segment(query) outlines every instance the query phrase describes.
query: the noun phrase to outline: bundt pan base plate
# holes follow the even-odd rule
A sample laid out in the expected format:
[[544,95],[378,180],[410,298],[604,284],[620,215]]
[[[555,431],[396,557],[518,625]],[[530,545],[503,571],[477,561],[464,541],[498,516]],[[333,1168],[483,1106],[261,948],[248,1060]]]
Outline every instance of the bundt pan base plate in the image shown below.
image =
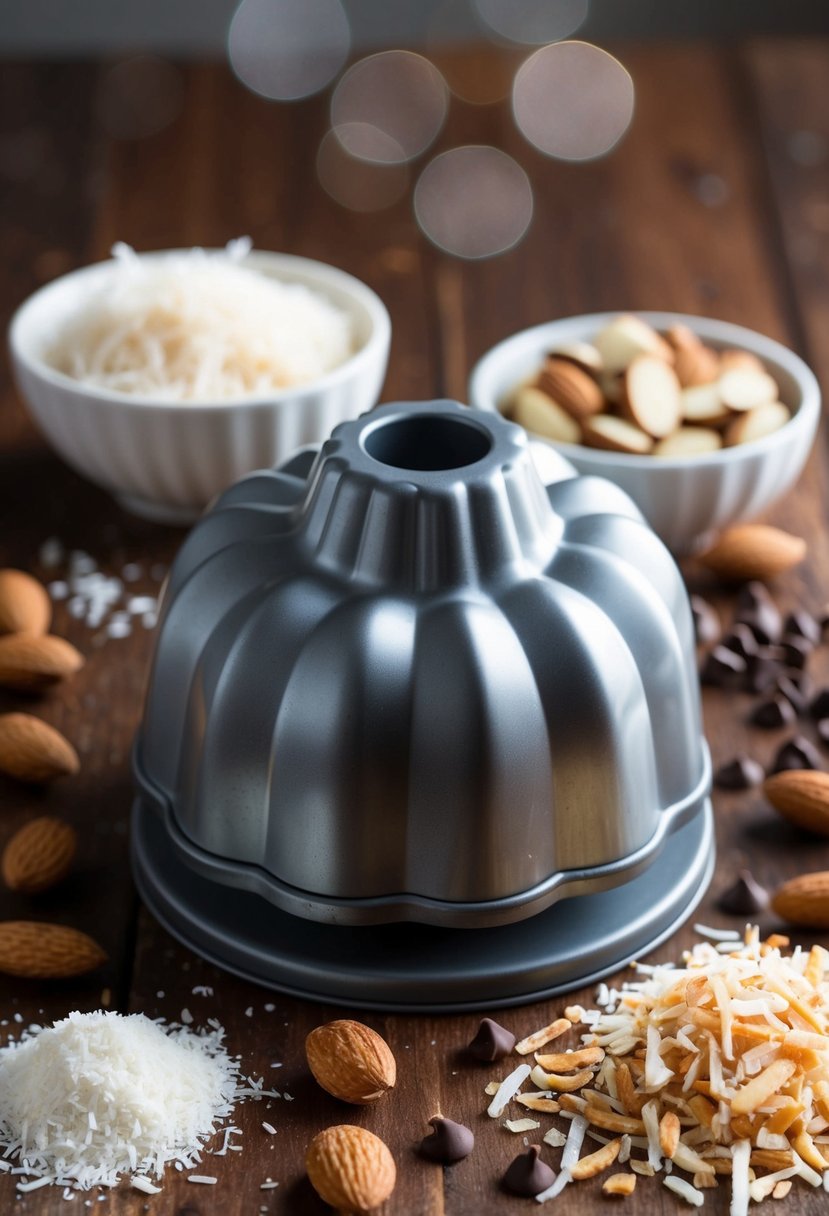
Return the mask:
[[296,917],[272,906],[256,895],[216,884],[191,871],[171,850],[160,816],[137,801],[133,819],[133,864],[139,892],[160,923],[184,944],[217,965],[254,982],[302,998],[339,1003],[358,1008],[414,1012],[460,1012],[523,1004],[552,996],[595,981],[654,949],[680,926],[700,901],[711,879],[714,863],[713,817],[709,800],[692,820],[672,834],[651,866],[635,879],[615,889],[561,901],[528,920],[495,928],[449,929],[408,923],[360,927],[331,926]]

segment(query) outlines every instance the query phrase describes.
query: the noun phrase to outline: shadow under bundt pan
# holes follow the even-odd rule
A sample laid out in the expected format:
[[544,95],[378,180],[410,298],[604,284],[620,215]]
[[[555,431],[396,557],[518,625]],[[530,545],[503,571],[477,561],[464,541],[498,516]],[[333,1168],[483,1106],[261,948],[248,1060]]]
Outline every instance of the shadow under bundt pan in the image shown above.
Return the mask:
[[388,1007],[456,1008],[541,996],[613,968],[670,932],[702,895],[712,863],[708,755],[702,738],[690,610],[677,567],[625,494],[602,479],[578,478],[562,458],[541,483],[524,432],[497,416],[438,402],[385,406],[337,429],[322,449],[244,479],[228,490],[194,528],[174,564],[165,594],[144,719],[135,748],[134,866],[143,896],[162,921],[189,944],[231,969],[289,991]]

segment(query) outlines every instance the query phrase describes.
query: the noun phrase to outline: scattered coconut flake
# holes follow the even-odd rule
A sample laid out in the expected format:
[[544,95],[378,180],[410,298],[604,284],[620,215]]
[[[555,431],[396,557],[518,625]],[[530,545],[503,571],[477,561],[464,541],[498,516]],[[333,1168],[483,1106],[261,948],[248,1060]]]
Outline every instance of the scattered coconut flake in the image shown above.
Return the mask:
[[704,1194],[685,1180],[673,1174],[667,1175],[663,1178],[663,1185],[670,1190],[685,1200],[690,1205],[699,1207],[704,1204]]
[[266,1132],[271,1135],[277,1135],[277,1129],[271,1124],[269,1122],[263,1121],[261,1125]]
[[540,1123],[538,1121],[528,1118],[516,1120],[505,1120],[503,1126],[512,1133],[518,1134],[534,1130],[540,1127]]
[[150,1179],[145,1176],[139,1175],[134,1175],[131,1179],[131,1185],[133,1189],[148,1194],[156,1194],[161,1193],[162,1188],[154,1185]]
[[699,936],[715,942],[741,942],[741,936],[738,930],[717,928],[695,923],[693,926],[694,930]]
[[550,1128],[545,1134],[543,1138],[544,1142],[553,1147],[563,1147],[566,1142],[566,1137],[562,1132],[555,1128]]
[[532,1070],[530,1064],[522,1064],[515,1068],[500,1084],[488,1109],[489,1116],[493,1118],[500,1118],[509,1103],[529,1076]]
[[215,1185],[218,1181],[215,1176],[197,1175],[188,1175],[187,1181],[193,1183],[207,1185]]

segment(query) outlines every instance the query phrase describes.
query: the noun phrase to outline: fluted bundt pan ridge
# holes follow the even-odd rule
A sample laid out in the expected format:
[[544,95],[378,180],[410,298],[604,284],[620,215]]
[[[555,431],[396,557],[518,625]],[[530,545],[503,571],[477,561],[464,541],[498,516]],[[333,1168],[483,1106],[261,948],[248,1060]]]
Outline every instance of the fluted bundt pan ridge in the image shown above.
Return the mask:
[[300,916],[339,924],[410,920],[446,925],[498,925],[531,916],[565,895],[602,890],[627,881],[653,861],[667,836],[704,807],[710,771],[701,732],[690,611],[678,568],[624,493],[602,479],[578,478],[563,459],[558,482],[543,486],[523,431],[498,416],[442,402],[387,405],[337,428],[322,450],[243,479],[221,496],[188,537],[169,575],[135,768],[141,800],[165,821],[168,839],[188,866],[220,883],[252,891]]

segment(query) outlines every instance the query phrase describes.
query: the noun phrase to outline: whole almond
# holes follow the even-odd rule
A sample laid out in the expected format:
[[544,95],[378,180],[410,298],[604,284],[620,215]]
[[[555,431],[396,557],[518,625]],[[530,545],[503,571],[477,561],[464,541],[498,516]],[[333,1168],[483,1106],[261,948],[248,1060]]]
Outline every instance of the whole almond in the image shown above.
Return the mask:
[[326,1203],[343,1212],[364,1212],[379,1206],[392,1194],[396,1180],[396,1166],[390,1150],[380,1138],[364,1128],[350,1125],[338,1125],[322,1130],[311,1143],[306,1154],[306,1168],[309,1180],[317,1193]]
[[0,570],[0,634],[10,633],[45,634],[48,630],[52,615],[51,602],[45,588],[33,577],[22,571],[7,568]]
[[77,835],[73,827],[57,818],[45,816],[33,820],[18,831],[6,845],[0,864],[3,879],[9,889],[27,894],[36,894],[54,886],[65,877],[71,867],[76,852]]
[[369,1027],[356,1021],[343,1019],[334,1021],[316,1028],[306,1038],[305,1047],[308,1064],[317,1082],[329,1093],[345,1102],[361,1105],[375,1102],[394,1086],[396,1079],[396,1064],[394,1056],[384,1039]]
[[106,961],[107,955],[95,941],[83,932],[66,926],[26,921],[0,921],[0,972],[22,978],[49,979],[67,978],[83,974],[100,966]]
[[29,714],[15,712],[0,715],[0,772],[24,782],[35,783],[45,783],[59,777],[78,773],[80,766],[78,755],[70,743],[57,730],[41,720]]
[[39,691],[64,679],[78,671],[83,665],[84,659],[78,650],[64,639],[50,635],[40,636],[18,633],[0,636],[0,686],[20,691]]
[[593,377],[583,369],[567,359],[550,356],[547,361],[538,378],[537,387],[551,398],[574,418],[578,420],[600,413],[604,406],[604,397],[601,389]]
[[771,907],[783,919],[799,926],[818,929],[829,929],[829,872],[823,871],[804,874],[788,881],[778,888],[771,898]]
[[765,780],[763,790],[766,797],[773,807],[788,820],[796,825],[814,833],[829,836],[829,773],[815,770],[789,770],[774,774]]
[[737,525],[723,532],[715,545],[699,557],[700,562],[722,578],[735,581],[768,580],[797,565],[806,556],[806,541],[770,525],[756,524]]

